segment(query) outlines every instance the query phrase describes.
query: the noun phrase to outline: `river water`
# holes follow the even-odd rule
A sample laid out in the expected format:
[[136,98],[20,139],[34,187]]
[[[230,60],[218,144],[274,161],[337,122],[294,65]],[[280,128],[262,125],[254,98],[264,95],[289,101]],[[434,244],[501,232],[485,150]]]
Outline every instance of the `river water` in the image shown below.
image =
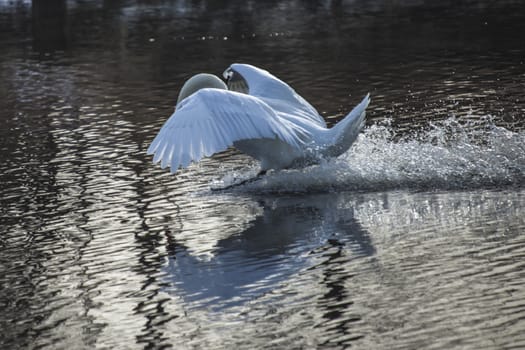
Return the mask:
[[[516,349],[525,347],[525,6],[522,1],[386,1],[126,1],[0,1],[0,349],[244,349]],[[249,63],[265,68],[290,84],[333,125],[370,91],[372,97],[365,129],[349,153],[309,168],[271,172],[262,180],[227,191],[211,191],[258,173],[257,163],[231,149],[173,175],[153,164],[145,150],[172,110],[183,80],[198,72],[220,73],[233,62]]]

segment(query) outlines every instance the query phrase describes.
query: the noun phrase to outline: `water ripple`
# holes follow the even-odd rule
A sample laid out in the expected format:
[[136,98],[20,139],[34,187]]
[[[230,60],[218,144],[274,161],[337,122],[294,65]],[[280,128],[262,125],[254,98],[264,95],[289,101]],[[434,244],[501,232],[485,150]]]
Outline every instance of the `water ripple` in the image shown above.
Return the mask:
[[[54,25],[39,28],[38,11],[26,1],[0,2],[0,120],[0,329],[0,347],[8,349],[46,349],[201,348],[227,349],[326,348],[396,349],[419,348],[511,349],[524,345],[525,294],[524,289],[525,230],[523,56],[523,5],[513,0],[494,2],[467,0],[460,6],[428,1],[394,2],[287,1],[231,3],[167,1],[137,5],[130,2],[69,2],[58,15],[60,40],[52,44]],[[144,150],[171,112],[180,85],[192,72],[220,73],[233,61],[243,61],[262,66],[287,81],[322,113],[330,125],[338,120],[369,90],[372,96],[366,128],[353,149],[341,157],[309,168],[270,173],[263,181],[228,192],[210,192],[210,188],[257,174],[258,164],[231,149],[172,175],[153,165]]]

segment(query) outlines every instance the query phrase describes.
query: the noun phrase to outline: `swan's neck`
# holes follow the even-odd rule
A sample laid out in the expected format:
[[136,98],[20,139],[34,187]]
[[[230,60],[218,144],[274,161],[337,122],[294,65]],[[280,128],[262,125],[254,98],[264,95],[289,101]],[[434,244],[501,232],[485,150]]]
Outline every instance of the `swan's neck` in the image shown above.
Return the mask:
[[221,79],[214,75],[205,73],[201,73],[194,76],[185,82],[178,96],[177,105],[184,99],[189,96],[201,89],[207,88],[228,89],[225,83]]

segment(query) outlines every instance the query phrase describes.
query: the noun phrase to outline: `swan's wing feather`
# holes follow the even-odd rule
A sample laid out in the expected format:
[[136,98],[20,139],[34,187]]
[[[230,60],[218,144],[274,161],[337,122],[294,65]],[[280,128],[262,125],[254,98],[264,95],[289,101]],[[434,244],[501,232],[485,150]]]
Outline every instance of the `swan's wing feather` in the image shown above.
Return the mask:
[[171,171],[175,172],[179,166],[186,167],[192,162],[197,162],[204,156],[210,156],[215,153],[225,150],[237,141],[247,139],[267,138],[272,139],[278,138],[296,148],[300,148],[302,141],[307,132],[289,122],[281,117],[269,106],[263,101],[257,97],[230,91],[215,89],[202,89],[180,103],[176,110],[163,126],[147,150],[148,154],[154,154],[153,162],[161,162],[162,168],[171,167]]
[[236,63],[231,65],[224,73],[225,77],[228,78],[228,86],[230,90],[246,93],[260,98],[277,111],[306,118],[323,127],[327,127],[325,121],[319,114],[316,109],[287,84],[267,71],[248,64],[240,64]]

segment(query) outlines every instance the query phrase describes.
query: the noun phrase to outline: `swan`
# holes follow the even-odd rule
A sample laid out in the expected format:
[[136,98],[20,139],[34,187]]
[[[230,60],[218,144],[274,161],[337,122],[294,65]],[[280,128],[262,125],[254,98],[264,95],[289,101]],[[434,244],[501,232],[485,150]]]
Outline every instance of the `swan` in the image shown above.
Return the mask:
[[192,162],[197,162],[204,156],[208,157],[232,146],[244,153],[260,161],[260,175],[271,169],[276,170],[318,163],[323,158],[336,157],[348,150],[355,140],[364,125],[365,111],[370,101],[369,94],[343,119],[330,129],[316,110],[287,84],[268,72],[252,65],[235,63],[225,70],[223,74],[227,84],[215,75],[204,73],[197,74],[184,83],[179,94],[174,112],[162,127],[148,148],[147,153],[154,155],[153,163],[161,162],[162,169],[169,167],[174,174],[180,167],[185,168]]

